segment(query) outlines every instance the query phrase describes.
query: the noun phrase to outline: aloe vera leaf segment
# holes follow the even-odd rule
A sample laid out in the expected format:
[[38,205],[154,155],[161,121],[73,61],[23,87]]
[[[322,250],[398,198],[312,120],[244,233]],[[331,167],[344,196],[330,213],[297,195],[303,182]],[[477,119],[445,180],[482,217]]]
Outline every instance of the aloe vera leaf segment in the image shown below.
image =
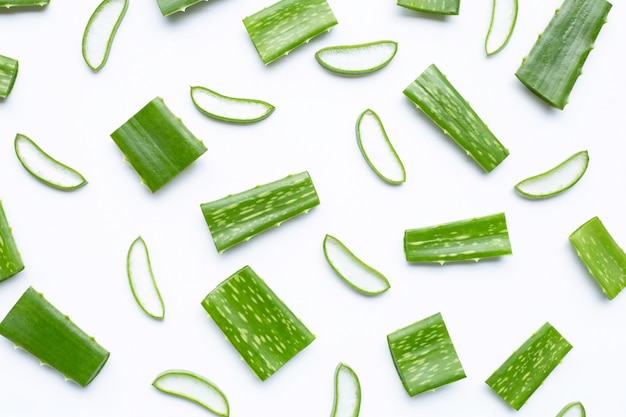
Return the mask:
[[447,15],[459,15],[460,0],[398,0],[397,5],[416,11],[427,13]]
[[158,6],[163,16],[168,16],[177,12],[186,11],[187,8],[202,1],[207,1],[205,0],[157,0]]
[[5,280],[13,276],[24,269],[24,265],[19,251],[12,234],[12,230],[9,224],[1,200],[0,203],[0,282]]
[[518,13],[518,0],[492,0],[492,10],[490,23],[485,40],[484,47],[487,56],[493,55],[501,51],[508,43],[516,25]]
[[202,113],[209,117],[224,121],[236,123],[251,123],[260,121],[270,116],[276,108],[272,105],[262,100],[230,97],[201,86],[192,86],[190,90],[192,101],[196,108]]
[[580,401],[575,401],[567,404],[560,410],[556,417],[586,417],[586,411],[583,405]]
[[0,98],[6,98],[11,92],[13,88],[15,81],[17,77],[19,66],[19,62],[15,59],[1,55],[0,56]]
[[50,0],[0,0],[0,7],[10,8],[13,7],[24,7],[39,6],[44,7],[42,6],[48,5]]
[[127,255],[127,275],[132,294],[139,307],[149,316],[159,320],[164,318],[165,312],[164,303],[156,282],[153,271],[147,246],[141,235],[134,240],[129,248]]
[[379,70],[388,65],[395,56],[397,51],[397,42],[388,40],[381,40],[361,44],[330,46],[322,48],[315,53],[315,57],[320,65],[331,72],[343,75],[365,75]]
[[85,61],[90,68],[94,71],[99,71],[105,64],[109,55],[113,39],[128,8],[128,0],[103,0],[93,12],[88,22],[84,31],[82,43],[82,54]]
[[361,401],[361,388],[359,378],[353,369],[349,366],[343,363],[339,363],[335,370],[334,379],[334,399],[331,413],[331,417],[358,417],[360,411]]

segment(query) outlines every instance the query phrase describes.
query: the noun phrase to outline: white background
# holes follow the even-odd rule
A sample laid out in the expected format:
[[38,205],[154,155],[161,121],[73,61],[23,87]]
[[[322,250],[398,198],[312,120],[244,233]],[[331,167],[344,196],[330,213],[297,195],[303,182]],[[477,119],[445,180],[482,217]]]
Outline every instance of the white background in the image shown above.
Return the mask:
[[[569,401],[582,400],[590,416],[620,415],[625,412],[626,295],[608,301],[567,242],[570,233],[593,216],[599,216],[619,244],[626,245],[624,206],[626,133],[624,126],[626,11],[622,2],[616,2],[563,112],[547,106],[529,92],[513,74],[560,4],[560,0],[521,1],[517,27],[506,49],[487,59],[482,48],[491,12],[491,0],[464,0],[458,16],[439,18],[404,10],[391,0],[333,0],[329,2],[339,22],[334,29],[266,67],[259,58],[241,21],[272,1],[212,0],[167,18],[161,15],[155,0],[132,0],[115,38],[107,65],[95,74],[84,63],[80,50],[84,27],[100,0],[54,0],[42,10],[0,12],[0,54],[19,59],[20,71],[11,96],[0,102],[0,195],[26,270],[0,284],[0,318],[7,312],[27,287],[32,285],[112,353],[107,365],[87,388],[77,387],[4,339],[0,340],[0,413],[5,416],[204,416],[206,411],[192,403],[160,393],[150,385],[156,374],[170,368],[188,369],[206,376],[223,390],[231,403],[231,416],[329,416],[333,399],[333,371],[342,360],[359,374],[363,392],[361,416],[553,416]],[[268,380],[260,383],[199,305],[210,289],[244,265],[250,265],[318,337],[314,342]],[[314,210],[218,255],[198,205],[303,170],[309,170],[322,203]],[[191,167],[153,195],[141,183],[108,135],[157,95],[209,148]],[[404,97],[401,90],[434,62],[512,153],[488,175]],[[403,230],[500,212],[506,213],[514,255],[493,260],[445,265],[408,265],[403,257]],[[468,378],[410,399],[400,383],[387,349],[386,334],[441,311]],[[483,382],[513,351],[547,320],[575,346],[519,413],[514,411]],[[382,39],[398,41],[398,54],[387,68],[363,78],[346,78],[330,74],[316,63],[313,52],[324,46],[367,42]],[[368,107],[378,112],[407,171],[407,182],[397,187],[385,184],[369,169],[357,147],[354,130],[356,117]],[[363,297],[344,284],[327,265],[320,246],[326,232],[337,237],[365,261],[388,277],[392,289],[377,298]],[[277,106],[271,117],[255,125],[239,126],[210,120],[194,109],[188,93],[190,85],[203,85],[229,96],[263,99]],[[78,191],[63,193],[34,180],[19,164],[12,147],[17,132],[28,135],[52,156],[79,170],[90,182]],[[125,259],[129,244],[140,234],[148,245],[155,275],[166,304],[165,321],[150,320],[136,305],[126,281]],[[583,148],[590,152],[590,167],[581,181],[566,193],[544,201],[527,201],[513,192],[515,182],[548,169]]]

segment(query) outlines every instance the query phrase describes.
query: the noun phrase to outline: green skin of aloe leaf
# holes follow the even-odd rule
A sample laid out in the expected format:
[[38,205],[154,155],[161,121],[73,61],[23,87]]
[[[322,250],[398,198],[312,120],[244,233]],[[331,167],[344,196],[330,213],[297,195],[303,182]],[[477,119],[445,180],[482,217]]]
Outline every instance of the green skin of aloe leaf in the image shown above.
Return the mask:
[[0,7],[4,7],[8,8],[13,7],[19,7],[40,6],[44,6],[49,4],[49,0],[0,0]]
[[22,348],[40,360],[41,363],[50,366],[81,386],[85,387],[97,376],[109,357],[109,352],[83,331],[65,315],[58,310],[39,293],[30,286],[0,323],[0,334],[13,342],[16,347]]
[[525,86],[550,105],[562,110],[568,102],[568,98],[587,58],[601,29],[605,22],[612,5],[604,0],[565,0],[518,69],[515,75]]
[[18,61],[12,58],[0,55],[0,98],[6,98],[11,92],[18,73]]
[[509,152],[499,141],[474,111],[468,103],[458,92],[434,64],[428,68],[404,90],[404,94],[448,135],[472,157],[486,172],[490,172],[508,156]]
[[452,15],[459,15],[460,0],[398,0],[397,5],[416,11],[435,14]]
[[158,5],[163,16],[167,16],[177,12],[184,11],[188,7],[204,0],[157,0]]
[[569,240],[574,247],[578,255],[608,298],[613,300],[626,286],[626,255],[624,251],[616,242],[598,217],[594,217],[585,223],[570,235]]
[[395,331],[387,336],[388,345],[397,371],[404,387],[410,396],[415,396],[461,379],[466,376],[440,312],[427,318]]
[[330,29],[338,23],[326,0],[282,0],[242,20],[256,49],[264,63],[268,64],[318,35]]
[[571,349],[572,345],[549,323],[546,323],[534,334],[501,365],[485,382],[515,410],[519,410],[546,379]]
[[201,304],[258,378],[262,380],[266,380],[313,341],[315,337],[269,287],[250,267],[246,266],[225,280],[207,295]]
[[22,261],[20,253],[13,238],[12,233],[1,202],[0,203],[0,281],[3,281],[11,277],[24,269],[24,265]]

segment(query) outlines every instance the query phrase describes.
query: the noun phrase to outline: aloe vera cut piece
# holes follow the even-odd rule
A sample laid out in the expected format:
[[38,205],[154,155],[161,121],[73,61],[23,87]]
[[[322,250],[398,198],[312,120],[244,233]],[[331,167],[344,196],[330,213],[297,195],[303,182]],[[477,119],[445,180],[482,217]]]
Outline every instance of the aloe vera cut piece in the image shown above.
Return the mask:
[[541,386],[549,375],[573,347],[550,323],[546,323],[521,346],[486,380],[486,384],[492,388],[500,397],[516,410],[520,409],[537,389]]
[[128,7],[128,0],[103,0],[93,12],[88,22],[84,31],[82,43],[82,54],[85,61],[90,68],[96,72],[100,70],[106,63],[115,34],[125,14]]
[[397,5],[413,10],[426,13],[449,15],[459,15],[460,0],[398,0]]
[[127,274],[131,290],[136,302],[145,313],[156,319],[163,319],[165,312],[164,303],[155,280],[150,260],[148,249],[143,239],[140,235],[132,243],[127,254]]
[[311,39],[330,29],[338,23],[327,1],[323,0],[280,0],[272,5],[250,16],[244,18],[243,22],[250,37],[258,53],[265,64],[270,63]]
[[321,66],[334,73],[345,75],[362,75],[371,73],[380,70],[389,64],[394,57],[397,51],[397,42],[389,40],[382,40],[360,44],[331,46],[323,48],[317,51],[315,55],[316,59]]
[[312,342],[316,338],[301,321],[250,267],[246,266],[235,273],[222,282],[203,299],[202,306],[259,379],[263,381],[267,379]]
[[38,358],[41,364],[50,366],[64,375],[67,380],[71,380],[84,387],[88,385],[98,374],[109,358],[109,352],[96,342],[94,338],[83,331],[66,315],[62,313],[32,287],[29,287],[7,314],[0,324],[0,334],[13,342],[17,348],[21,348]]
[[485,171],[490,172],[508,156],[509,152],[494,135],[466,101],[434,64],[428,68],[404,90],[404,94],[448,135],[472,157]]
[[259,121],[268,117],[276,108],[272,105],[262,100],[242,98],[237,98],[226,96],[204,87],[198,86],[193,86],[190,91],[191,97],[194,104],[197,109],[204,114],[212,118],[229,122],[238,123],[250,123]]
[[475,260],[506,255],[510,255],[512,251],[504,212],[495,214],[462,220],[431,226],[405,230],[404,245],[405,254],[407,262],[437,262],[442,264],[453,261]]
[[21,7],[44,6],[48,4],[50,0],[0,0],[0,7],[10,8],[13,7]]
[[449,334],[441,313],[437,313],[429,317],[397,330],[387,336],[388,344],[394,364],[402,383],[408,394],[412,397],[427,391],[433,390],[442,386],[456,381],[465,378],[465,373]]
[[24,269],[24,265],[19,251],[12,234],[12,230],[9,224],[1,200],[0,203],[0,282],[5,280],[13,276]]
[[612,5],[605,0],[565,0],[557,11],[516,72],[516,77],[529,89],[548,104],[562,110],[567,103],[571,92],[581,72],[583,66],[606,19]]
[[339,363],[335,370],[334,379],[334,398],[333,407],[331,413],[331,417],[358,417],[360,411],[361,399],[361,389],[360,382],[357,375],[351,367],[343,363]]
[[177,12],[185,11],[189,7],[204,0],[157,0],[158,6],[163,16],[168,16]]
[[493,0],[492,5],[492,11],[489,28],[485,40],[484,48],[487,56],[493,55],[499,52],[506,46],[510,39],[514,30],[516,24],[518,13],[518,0]]
[[603,291],[609,299],[615,298],[626,286],[626,254],[623,249],[619,246],[610,234],[600,219],[596,216],[586,222],[573,232],[569,237],[571,243],[592,276],[600,286]]
[[278,225],[298,215],[306,213],[320,202],[309,173],[305,171],[267,184],[259,185],[251,189],[235,194],[230,195],[214,201],[201,204],[201,209],[217,249],[220,252],[247,240],[261,232]]
[[584,407],[582,403],[578,401],[574,401],[576,402],[571,402],[565,405],[559,412],[556,417],[586,417],[586,412]]
[[19,62],[15,59],[1,55],[0,56],[0,98],[6,98],[11,92],[13,88],[15,81],[17,77],[19,66]]

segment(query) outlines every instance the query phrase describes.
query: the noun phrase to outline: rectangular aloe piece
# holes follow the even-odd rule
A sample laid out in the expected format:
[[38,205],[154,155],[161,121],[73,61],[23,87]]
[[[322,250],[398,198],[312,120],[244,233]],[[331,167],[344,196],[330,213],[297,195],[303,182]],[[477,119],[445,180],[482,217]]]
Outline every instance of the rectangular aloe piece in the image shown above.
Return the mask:
[[520,409],[545,380],[571,349],[572,345],[549,323],[546,323],[534,334],[503,363],[485,382],[505,401],[516,410]]
[[66,379],[71,380],[84,387],[88,385],[97,375],[105,364],[110,354],[90,336],[83,331],[64,314],[58,310],[38,292],[30,286],[0,323],[0,334],[13,342],[16,347],[22,348],[40,360],[42,364],[49,365],[64,375]]
[[7,220],[1,201],[0,204],[0,282],[5,280],[16,274],[24,269],[24,265],[19,251],[12,235],[12,230]]
[[309,174],[305,171],[267,184],[257,186],[251,189],[210,202],[201,204],[201,209],[214,241],[217,250],[221,252],[239,243],[248,240],[255,235],[265,230],[278,225],[291,218],[307,212],[319,204],[319,199]]
[[612,6],[609,2],[602,0],[565,0],[518,69],[516,73],[517,78],[533,92],[550,105],[562,110],[566,105],[570,94],[588,56]]
[[448,135],[472,157],[485,171],[490,172],[508,156],[509,152],[499,141],[474,111],[469,104],[452,85],[434,64],[428,68],[404,90],[404,94]]
[[246,266],[232,275],[220,284],[204,298],[201,304],[258,378],[265,380],[311,343],[316,338],[269,287],[250,267]]
[[0,98],[6,98],[10,93],[13,87],[16,78],[18,73],[18,61],[12,58],[0,55]]
[[397,5],[413,10],[428,13],[448,15],[458,15],[459,13],[460,0],[398,0]]
[[430,226],[405,230],[404,245],[405,254],[407,262],[436,262],[443,263],[453,261],[476,260],[491,257],[510,255],[512,251],[504,212],[496,214]]
[[204,0],[157,0],[157,3],[163,16],[167,16],[177,12],[184,11],[186,10],[186,8],[199,2]]
[[256,49],[264,63],[268,64],[316,36],[331,29],[338,22],[326,0],[282,0],[242,20]]

